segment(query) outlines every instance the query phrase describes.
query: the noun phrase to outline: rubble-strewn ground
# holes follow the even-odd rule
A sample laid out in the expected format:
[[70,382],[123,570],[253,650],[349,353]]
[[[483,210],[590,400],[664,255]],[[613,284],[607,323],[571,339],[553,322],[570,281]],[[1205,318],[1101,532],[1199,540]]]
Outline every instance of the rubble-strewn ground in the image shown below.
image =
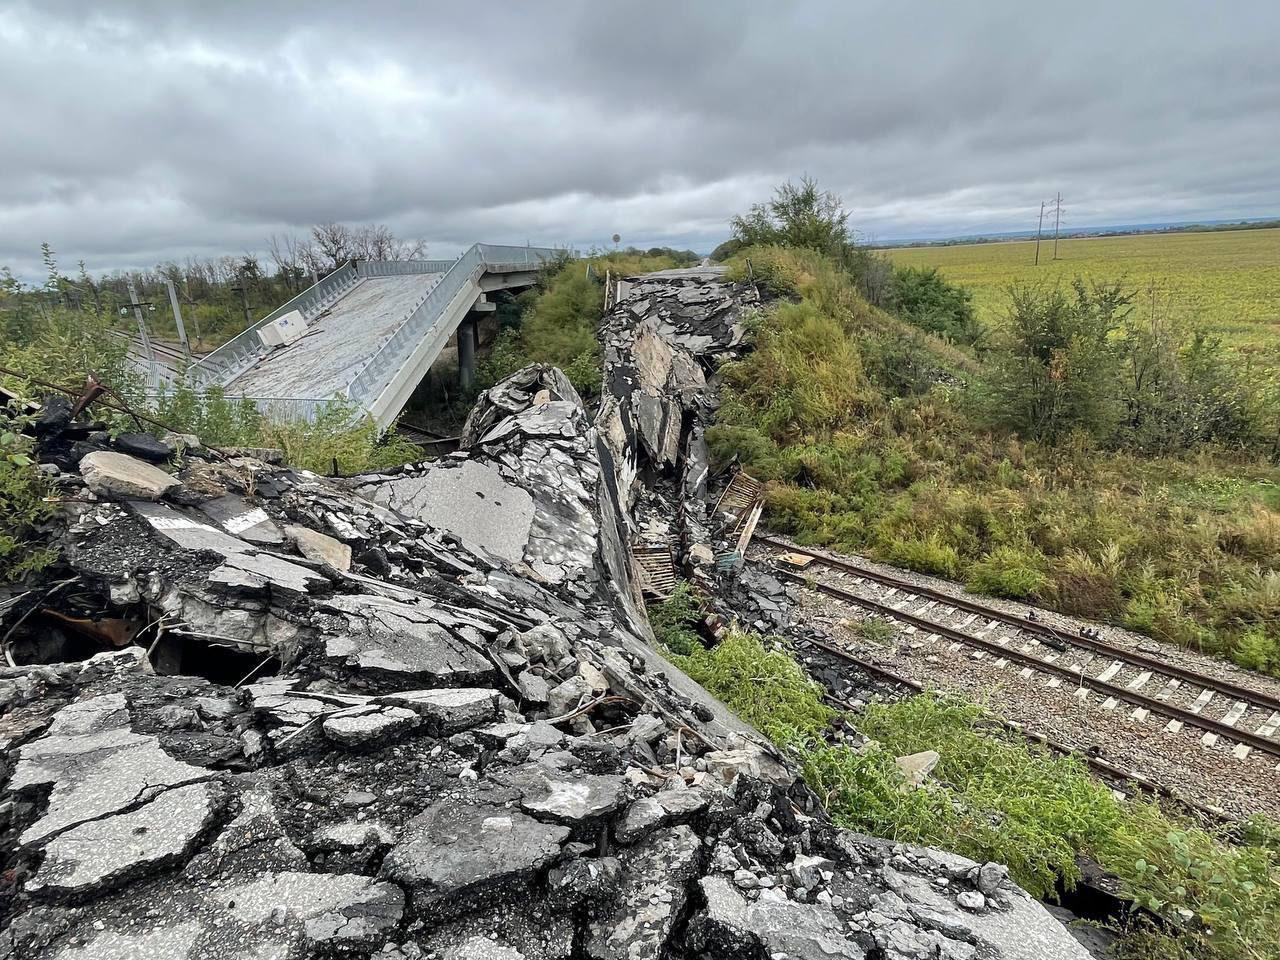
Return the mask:
[[[282,958],[318,956],[480,958],[1050,958],[1087,956],[1060,924],[1009,881],[1003,868],[838,831],[783,757],[653,649],[640,595],[633,544],[675,541],[707,576],[717,553],[702,436],[715,364],[740,344],[746,292],[697,274],[638,282],[605,322],[605,405],[594,422],[559,371],[529,367],[484,396],[469,420],[461,454],[387,474],[333,482],[247,458],[187,457],[176,471],[162,449],[151,466],[98,438],[84,458],[54,437],[45,446],[64,466],[64,564],[5,610],[32,612],[10,647],[30,663],[0,673],[4,765],[0,956],[70,960]],[[49,590],[64,579],[81,629],[104,643],[108,622],[139,625],[122,648],[59,663],[67,638],[43,610]]]

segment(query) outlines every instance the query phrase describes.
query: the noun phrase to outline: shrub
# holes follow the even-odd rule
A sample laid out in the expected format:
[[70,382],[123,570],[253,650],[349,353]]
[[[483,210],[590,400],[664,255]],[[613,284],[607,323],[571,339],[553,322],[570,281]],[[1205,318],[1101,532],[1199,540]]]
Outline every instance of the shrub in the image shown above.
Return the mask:
[[800,253],[775,246],[751,247],[740,250],[728,264],[725,279],[738,283],[752,282],[775,296],[790,297],[799,293],[803,285],[807,285],[813,279],[804,266],[806,258]]
[[1100,560],[1081,550],[1071,550],[1052,572],[1052,584],[1049,593],[1058,609],[1069,614],[1096,619],[1110,619],[1122,610],[1124,603],[1119,581],[1122,571],[1119,551],[1114,544],[1103,550]]
[[35,542],[38,528],[52,516],[53,510],[43,499],[51,491],[30,456],[32,444],[20,431],[26,419],[11,408],[0,408],[0,583],[19,579],[26,574],[43,568],[54,558],[54,551]]
[[703,613],[700,602],[687,582],[679,582],[668,600],[648,606],[649,620],[658,643],[671,654],[687,657],[703,646],[694,627]]
[[601,285],[587,275],[587,265],[575,261],[567,263],[545,281],[545,289],[532,305],[524,319],[521,335],[526,354],[531,361],[551,363],[564,368],[584,353],[598,355],[596,328],[603,311],[603,290]]
[[887,556],[892,563],[920,572],[954,578],[960,567],[960,559],[956,550],[951,546],[941,542],[935,534],[923,539],[896,540],[887,547]]
[[325,475],[332,473],[336,464],[338,474],[349,474],[373,470],[422,459],[423,449],[391,430],[381,436],[375,423],[351,404],[336,401],[331,403],[311,422],[298,421],[286,422],[264,421],[260,436],[264,445],[278,447],[284,451],[287,462],[297,467]]
[[1112,437],[1119,415],[1119,352],[1111,336],[1126,318],[1133,295],[1118,284],[1096,284],[1089,288],[1077,280],[1069,294],[1060,287],[1014,286],[1010,292],[1011,304],[1008,316],[995,339],[986,372],[975,385],[975,409],[990,426],[1038,440],[1058,441],[1077,429],[1106,440]]
[[1044,557],[1009,546],[999,546],[981,560],[970,567],[965,588],[976,592],[1014,599],[1034,598],[1041,594],[1049,584],[1049,580],[1043,571]]
[[1270,672],[1280,666],[1280,645],[1275,637],[1267,634],[1263,627],[1253,627],[1240,635],[1235,641],[1233,655],[1235,662],[1246,668],[1262,672]]
[[898,314],[911,323],[927,331],[959,343],[973,344],[982,333],[972,306],[972,295],[965,289],[950,283],[934,268],[897,268],[893,274],[893,305]]
[[860,357],[853,343],[843,334],[837,322],[809,304],[780,304],[771,317],[772,322],[759,332],[755,351],[743,360],[721,368],[729,392],[726,402],[754,412],[754,425],[777,441],[792,440],[801,435],[836,429],[853,420],[874,400],[861,369]]

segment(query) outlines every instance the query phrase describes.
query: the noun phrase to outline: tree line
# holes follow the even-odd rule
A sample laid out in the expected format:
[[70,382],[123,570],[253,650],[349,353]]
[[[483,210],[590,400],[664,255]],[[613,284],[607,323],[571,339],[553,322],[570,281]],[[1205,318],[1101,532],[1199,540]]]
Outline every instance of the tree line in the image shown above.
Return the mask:
[[40,318],[56,308],[90,312],[102,318],[118,317],[131,301],[128,289],[131,283],[145,307],[152,332],[164,338],[176,336],[176,328],[169,302],[167,284],[174,283],[188,331],[197,349],[212,349],[251,322],[331,273],[348,260],[401,260],[426,258],[426,242],[398,237],[383,224],[351,225],[329,222],[315,225],[305,234],[273,234],[267,239],[265,256],[253,252],[215,257],[189,257],[157,264],[154,268],[91,275],[82,259],[73,273],[63,269],[50,243],[40,245],[46,280],[41,285],[23,285],[7,267],[0,268],[0,329],[9,337],[21,338]]

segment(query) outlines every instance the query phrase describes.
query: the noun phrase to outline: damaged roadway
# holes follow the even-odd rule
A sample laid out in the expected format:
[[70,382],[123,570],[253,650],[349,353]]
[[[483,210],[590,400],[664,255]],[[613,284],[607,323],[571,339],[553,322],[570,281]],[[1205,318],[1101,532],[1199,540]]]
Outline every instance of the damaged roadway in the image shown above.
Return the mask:
[[702,433],[714,408],[715,367],[742,347],[742,320],[757,294],[699,274],[634,281],[604,323],[607,396],[594,420],[559,370],[528,367],[482,397],[468,421],[461,453],[374,476],[332,481],[246,457],[143,462],[119,450],[91,453],[58,479],[67,494],[59,577],[76,577],[74,614],[158,620],[135,644],[64,662],[42,662],[41,633],[21,630],[12,647],[28,664],[0,671],[4,768],[0,956],[68,960],[349,957],[538,960],[542,958],[1077,958],[1088,954],[998,868],[837,830],[784,757],[653,649],[633,548],[648,538],[673,541],[680,557],[719,551]]

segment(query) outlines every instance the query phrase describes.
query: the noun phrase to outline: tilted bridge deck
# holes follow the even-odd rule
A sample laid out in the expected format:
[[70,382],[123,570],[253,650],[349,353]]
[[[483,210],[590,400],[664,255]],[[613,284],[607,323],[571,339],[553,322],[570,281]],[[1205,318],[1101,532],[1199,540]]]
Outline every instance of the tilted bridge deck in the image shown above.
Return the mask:
[[[347,263],[253,325],[191,367],[188,375],[198,387],[222,387],[229,396],[251,398],[267,414],[285,418],[312,419],[336,398],[344,398],[367,412],[382,429],[390,425],[467,315],[487,291],[530,285],[543,264],[559,254],[554,248],[475,244],[455,261],[359,261]],[[288,345],[272,348],[262,344],[257,331],[294,309],[300,313],[308,328],[303,335]]]

